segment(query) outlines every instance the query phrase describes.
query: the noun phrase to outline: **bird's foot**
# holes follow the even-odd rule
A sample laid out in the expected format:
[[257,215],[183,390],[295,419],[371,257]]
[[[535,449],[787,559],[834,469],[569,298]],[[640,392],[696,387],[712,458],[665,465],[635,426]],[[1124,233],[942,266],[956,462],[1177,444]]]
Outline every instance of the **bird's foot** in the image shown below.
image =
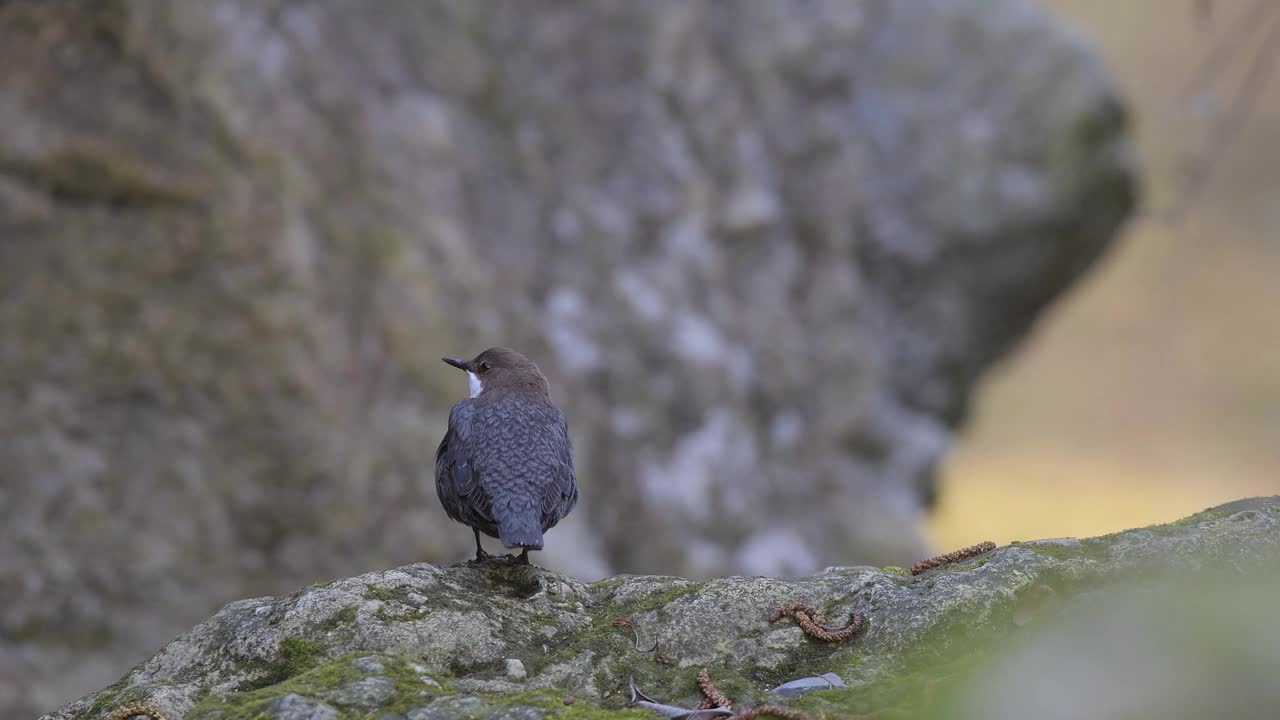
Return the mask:
[[494,556],[489,553],[481,548],[477,548],[475,559],[476,562],[480,562],[492,559]]
[[528,548],[525,548],[520,555],[514,558],[514,562],[518,564],[526,565],[530,564],[528,552]]

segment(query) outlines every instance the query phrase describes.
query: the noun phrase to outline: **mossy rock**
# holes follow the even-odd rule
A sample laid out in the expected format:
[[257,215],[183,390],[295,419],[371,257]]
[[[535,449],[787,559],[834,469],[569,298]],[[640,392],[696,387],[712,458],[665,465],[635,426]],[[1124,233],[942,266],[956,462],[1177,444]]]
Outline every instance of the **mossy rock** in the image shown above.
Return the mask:
[[[183,719],[257,720],[299,717],[348,718],[508,718],[649,717],[650,711],[629,706],[631,681],[661,703],[692,708],[702,699],[694,678],[704,667],[738,706],[785,702],[814,716],[845,717],[875,713],[888,717],[926,717],[937,712],[937,698],[963,695],[967,681],[1000,660],[1003,647],[1018,645],[1081,607],[1107,607],[1111,595],[1152,594],[1175,578],[1199,578],[1197,587],[1245,587],[1250,581],[1269,581],[1280,557],[1280,518],[1276,497],[1235,502],[1168,525],[1083,540],[1063,539],[1014,544],[915,576],[868,567],[836,568],[804,578],[731,577],[702,582],[662,576],[622,576],[589,584],[537,568],[498,561],[441,566],[417,564],[306,588],[286,597],[241,600],[177,639],[114,685],[47,716],[46,720],[99,720],[125,701],[146,700]],[[796,600],[810,604],[839,624],[855,610],[866,618],[865,629],[846,641],[826,642],[806,635],[792,619],[769,623],[770,610]],[[848,685],[780,699],[770,690],[787,681],[834,672]],[[1177,598],[1181,591],[1159,591],[1160,598]]]

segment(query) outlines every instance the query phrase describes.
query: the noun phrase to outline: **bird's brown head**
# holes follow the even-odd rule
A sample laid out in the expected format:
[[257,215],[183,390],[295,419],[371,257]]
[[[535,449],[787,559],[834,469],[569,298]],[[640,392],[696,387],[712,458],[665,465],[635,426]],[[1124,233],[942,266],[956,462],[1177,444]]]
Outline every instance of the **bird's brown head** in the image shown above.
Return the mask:
[[445,357],[444,362],[468,373],[471,397],[477,397],[482,393],[489,395],[512,393],[531,394],[541,397],[549,397],[549,385],[545,377],[535,363],[519,352],[507,348],[495,347],[484,351],[471,360]]

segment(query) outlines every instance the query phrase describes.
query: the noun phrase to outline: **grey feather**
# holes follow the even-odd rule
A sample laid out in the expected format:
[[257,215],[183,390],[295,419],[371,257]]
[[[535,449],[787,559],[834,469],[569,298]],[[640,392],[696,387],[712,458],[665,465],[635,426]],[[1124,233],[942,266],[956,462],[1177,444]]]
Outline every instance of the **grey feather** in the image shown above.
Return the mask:
[[448,429],[437,450],[436,457],[436,486],[439,499],[449,517],[493,537],[497,537],[497,525],[492,513],[489,498],[482,488],[469,452],[474,411],[473,399],[464,399],[454,405],[450,412]]
[[547,400],[515,396],[501,396],[490,399],[482,396],[457,402],[450,414],[449,428],[436,454],[437,493],[449,517],[500,539],[506,547],[542,548],[542,533],[554,526],[574,508],[578,496],[574,474],[571,443],[563,413]]

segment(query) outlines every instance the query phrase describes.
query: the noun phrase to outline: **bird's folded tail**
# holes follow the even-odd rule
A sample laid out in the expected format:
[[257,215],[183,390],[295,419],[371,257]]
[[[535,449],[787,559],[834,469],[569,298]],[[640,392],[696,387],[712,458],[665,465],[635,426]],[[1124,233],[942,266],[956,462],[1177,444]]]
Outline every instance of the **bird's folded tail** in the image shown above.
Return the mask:
[[509,549],[518,547],[533,550],[541,550],[543,546],[543,533],[536,517],[507,517],[499,519],[498,526],[500,540],[504,546]]

